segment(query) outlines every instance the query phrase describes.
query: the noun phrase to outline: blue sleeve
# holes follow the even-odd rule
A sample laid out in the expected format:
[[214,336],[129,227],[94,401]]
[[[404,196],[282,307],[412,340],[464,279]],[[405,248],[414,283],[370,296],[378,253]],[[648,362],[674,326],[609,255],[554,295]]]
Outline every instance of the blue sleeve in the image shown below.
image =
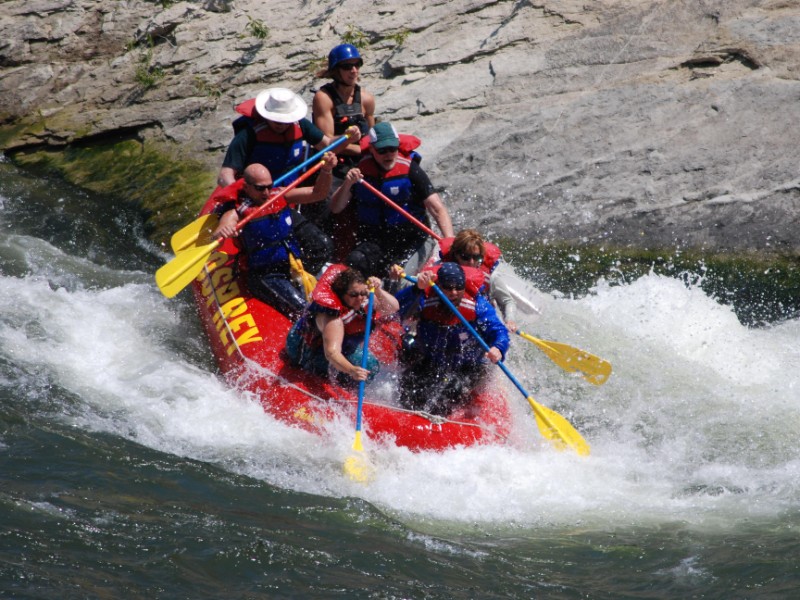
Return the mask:
[[421,297],[422,293],[416,285],[412,285],[404,288],[397,292],[395,295],[400,305],[399,313],[403,318],[407,318],[413,311],[419,307]]
[[497,347],[501,352],[504,359],[510,344],[510,340],[507,328],[498,317],[495,309],[487,299],[483,296],[479,295],[476,302],[477,330],[489,347]]

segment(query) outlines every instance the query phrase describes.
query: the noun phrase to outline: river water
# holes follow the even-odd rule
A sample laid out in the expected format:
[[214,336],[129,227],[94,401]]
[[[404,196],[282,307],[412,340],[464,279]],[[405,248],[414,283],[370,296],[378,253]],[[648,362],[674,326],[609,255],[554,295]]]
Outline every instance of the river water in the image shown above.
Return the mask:
[[120,200],[94,196],[0,163],[0,597],[17,598],[697,598],[794,598],[800,589],[799,320],[757,329],[742,327],[731,309],[674,279],[652,274],[613,288],[600,281],[590,295],[580,298],[534,295],[543,316],[523,315],[523,327],[539,337],[568,343],[607,358],[615,368],[609,382],[598,388],[563,372],[527,341],[515,338],[507,364],[539,401],[566,416],[593,447],[591,457],[557,452],[543,443],[525,399],[508,384],[516,422],[508,445],[419,454],[364,441],[377,473],[368,486],[348,481],[340,469],[353,438],[352,424],[340,423],[322,437],[292,429],[268,417],[254,400],[230,390],[218,379],[187,294],[168,300],[159,293],[152,274],[169,255],[145,240],[140,212]]

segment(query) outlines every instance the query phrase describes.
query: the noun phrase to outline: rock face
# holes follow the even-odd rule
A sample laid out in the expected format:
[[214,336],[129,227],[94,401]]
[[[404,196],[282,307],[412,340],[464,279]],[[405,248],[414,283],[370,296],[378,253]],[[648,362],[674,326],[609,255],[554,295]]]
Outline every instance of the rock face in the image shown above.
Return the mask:
[[307,0],[278,3],[259,0],[152,1],[136,0],[13,0],[4,2],[0,25],[0,143],[6,152],[121,135],[169,140],[216,171],[232,134],[233,105],[275,84],[292,88],[310,101],[312,90],[324,82],[312,76],[331,47],[346,38],[359,45],[366,60],[361,82],[376,95],[378,117],[422,138],[423,164],[451,207],[456,226],[477,226],[490,235],[504,234],[526,239],[797,253],[800,180],[796,148],[800,129],[800,5],[795,0],[408,0]]

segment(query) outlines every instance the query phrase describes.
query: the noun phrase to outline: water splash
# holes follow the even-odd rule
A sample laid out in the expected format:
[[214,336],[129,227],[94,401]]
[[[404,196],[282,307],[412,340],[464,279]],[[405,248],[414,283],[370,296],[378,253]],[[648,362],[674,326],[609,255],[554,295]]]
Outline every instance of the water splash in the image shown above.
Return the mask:
[[[366,487],[343,478],[340,465],[350,450],[354,424],[342,419],[321,437],[291,428],[267,416],[255,400],[228,388],[215,376],[190,308],[164,299],[150,281],[142,282],[139,272],[116,271],[101,285],[68,285],[52,273],[59,270],[58,253],[44,247],[56,260],[26,262],[26,277],[0,277],[0,359],[17,364],[23,372],[38,373],[54,384],[48,408],[56,418],[88,430],[108,432],[161,451],[201,460],[293,490],[330,496],[358,496],[410,521],[476,523],[526,527],[642,525],[680,521],[696,527],[733,527],[746,518],[769,517],[797,507],[800,463],[791,443],[800,420],[800,412],[791,399],[798,386],[798,320],[761,330],[743,328],[729,308],[677,280],[651,274],[629,284],[611,287],[600,281],[593,293],[579,300],[534,294],[529,282],[515,282],[544,313],[523,315],[523,325],[545,338],[572,344],[610,360],[615,370],[607,384],[598,388],[562,371],[525,340],[515,340],[508,364],[538,400],[567,417],[593,446],[589,459],[552,450],[540,437],[525,400],[509,385],[516,425],[509,446],[457,449],[439,454],[417,453],[372,441],[365,423],[365,451],[376,466],[376,478]],[[78,267],[66,256],[60,264],[77,279],[102,280],[104,274]],[[42,390],[24,386],[19,402],[37,403]],[[498,385],[508,385],[498,373]]]

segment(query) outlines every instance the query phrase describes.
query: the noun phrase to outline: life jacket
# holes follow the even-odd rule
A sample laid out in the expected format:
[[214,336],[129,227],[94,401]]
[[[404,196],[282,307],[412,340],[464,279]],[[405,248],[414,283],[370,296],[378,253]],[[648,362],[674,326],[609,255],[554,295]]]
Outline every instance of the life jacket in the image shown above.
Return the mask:
[[333,81],[321,86],[320,90],[329,96],[334,106],[334,135],[342,135],[348,127],[355,125],[359,127],[362,135],[367,135],[370,128],[363,111],[361,100],[361,88],[356,84],[353,98],[353,102],[349,104],[342,99],[337,92]]
[[[292,227],[292,218],[291,211],[282,196],[272,203],[265,212],[247,223],[241,228],[238,238],[246,252],[247,264],[250,269],[262,269],[277,268],[281,269],[287,265],[289,260],[289,251],[299,256],[299,249],[291,237]],[[236,207],[237,212],[240,218],[244,218],[260,208],[240,193]]]
[[[382,170],[371,155],[362,158],[358,166],[364,179],[407,212],[424,223],[428,220],[425,208],[421,203],[413,202],[411,181],[409,177],[411,161],[407,156],[399,155],[392,169],[387,172]],[[357,216],[359,224],[363,226],[389,229],[403,225],[411,225],[401,213],[390,206],[364,186],[355,186],[355,195],[357,199]]]
[[[483,362],[484,349],[468,329],[441,300],[433,288],[429,288],[425,293],[420,319],[417,325],[416,346],[419,352],[439,368],[448,369],[476,365]],[[483,285],[484,275],[479,269],[465,267],[466,284],[464,296],[457,308],[459,313],[475,328],[477,319],[478,289]],[[432,269],[438,271],[438,265]]]
[[[421,145],[421,140],[417,137],[412,135],[399,133],[398,135],[399,141],[399,154],[408,156],[413,155],[420,157],[414,161],[419,163],[422,157],[414,151]],[[365,152],[368,148],[370,144],[370,140],[369,136],[363,136],[359,142],[362,152]]]
[[[424,297],[421,318],[439,325],[448,327],[462,324],[459,319],[441,299],[432,286],[424,291]],[[462,267],[465,274],[465,293],[457,309],[468,322],[474,322],[477,317],[475,307],[478,295],[485,282],[485,276],[480,269],[469,267]],[[438,273],[441,263],[424,270]]]
[[[332,289],[331,285],[338,274],[348,268],[344,264],[333,264],[325,271],[318,281],[311,298],[312,302],[306,309],[301,319],[300,331],[304,342],[311,347],[318,347],[322,345],[322,334],[316,324],[315,319],[317,314],[321,312],[338,315],[342,320],[344,327],[344,339],[342,343],[342,352],[348,354],[363,340],[366,324],[366,313],[368,298],[365,298],[360,310],[354,310],[346,306]],[[379,316],[378,312],[373,310],[373,324]]]
[[209,198],[209,202],[214,201],[210,212],[215,212],[220,216],[232,208],[235,208],[236,203],[239,199],[245,182],[243,178],[239,178],[233,183],[226,186],[219,186],[214,190]]
[[[489,242],[484,241],[484,259],[480,266],[481,270],[488,275],[492,273],[499,263],[502,253],[497,246]],[[443,261],[450,262],[457,262],[456,257],[451,254],[452,246],[454,239],[452,236],[447,238],[442,238],[439,242],[440,252],[440,256]]]
[[[275,180],[305,160],[308,146],[303,137],[302,130],[298,122],[292,123],[282,135],[274,132],[269,126],[266,120],[258,114],[255,108],[255,99],[250,99],[236,106],[235,110],[243,115],[234,121],[233,126],[235,133],[246,127],[250,127],[254,131],[256,138],[255,144],[247,159],[246,166],[256,163],[264,165]],[[295,180],[298,176],[293,176],[281,182],[288,185]]]
[[[405,156],[414,162],[421,163],[422,157],[416,150],[421,144],[421,140],[415,136],[407,134],[398,134],[399,140],[399,156]],[[367,135],[361,138],[359,143],[361,148],[362,155],[368,155],[368,150],[370,143],[370,137]]]
[[[349,104],[343,100],[338,93],[332,81],[322,86],[319,90],[329,96],[334,106],[334,135],[342,135],[350,126],[357,125],[363,137],[368,135],[370,127],[365,116],[361,102],[361,87],[356,84],[353,99],[353,103]],[[337,164],[333,172],[336,177],[343,178],[350,169],[358,164],[361,156],[339,155]]]

